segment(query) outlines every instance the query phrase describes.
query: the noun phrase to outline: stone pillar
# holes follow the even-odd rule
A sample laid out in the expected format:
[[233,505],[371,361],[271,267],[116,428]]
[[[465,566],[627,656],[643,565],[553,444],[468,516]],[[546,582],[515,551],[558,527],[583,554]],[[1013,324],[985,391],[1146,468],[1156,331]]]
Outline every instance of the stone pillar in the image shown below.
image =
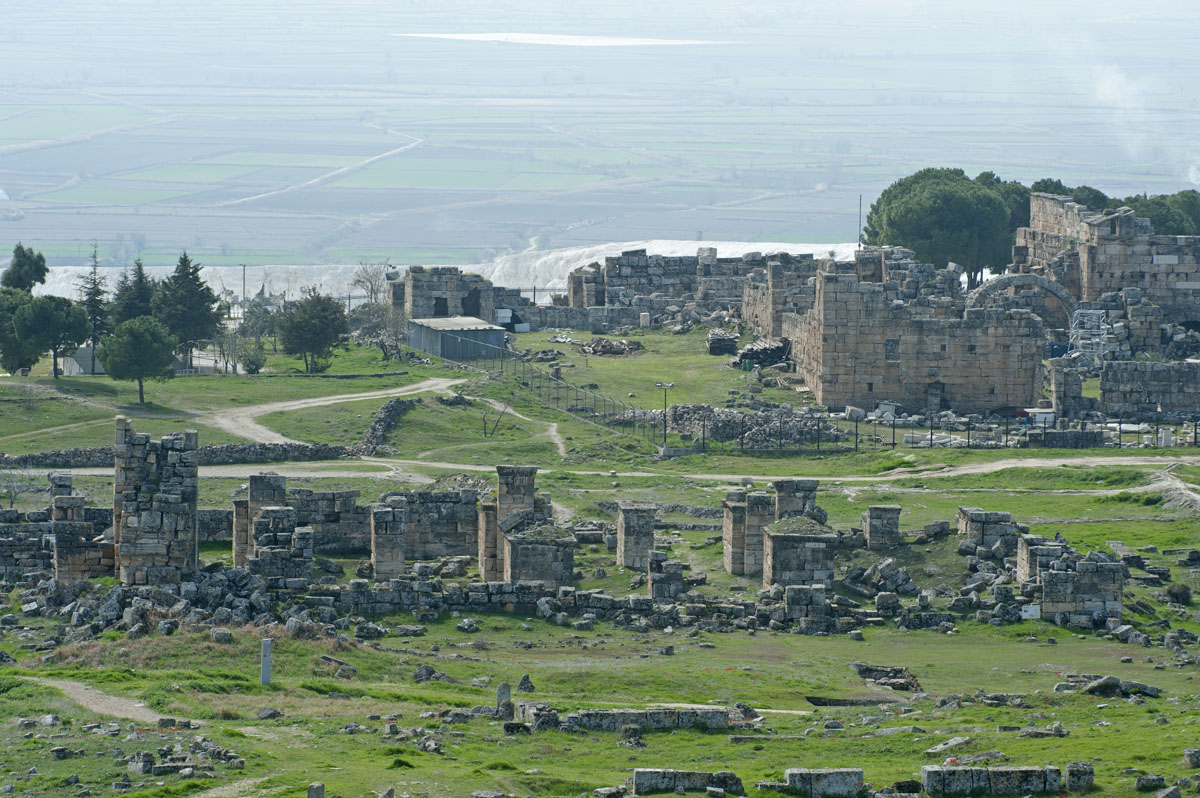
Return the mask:
[[407,503],[405,499],[398,497],[389,501],[387,505],[374,504],[370,506],[369,515],[371,553],[374,579],[378,582],[386,581],[405,574],[405,553],[404,549]]
[[480,580],[486,582],[503,580],[504,567],[500,560],[501,552],[498,539],[497,503],[480,503],[479,508],[478,535],[478,561]]
[[816,507],[816,495],[819,483],[817,480],[801,479],[782,479],[771,482],[775,491],[776,501],[775,512],[777,520],[788,517],[804,515],[807,510]]
[[264,473],[250,476],[247,498],[248,502],[248,519],[252,522],[259,514],[263,507],[279,507],[287,505],[286,478],[278,475]]
[[198,434],[192,430],[165,436],[159,441],[151,441],[148,435],[136,433],[127,418],[118,416],[114,446],[114,536],[120,580],[127,585],[152,585],[177,583],[198,570],[199,564],[196,519],[198,488]]
[[636,571],[646,571],[649,564],[649,554],[653,546],[656,508],[652,505],[626,502],[619,502],[618,507],[617,534],[617,560],[619,564]]
[[766,533],[766,529],[775,519],[775,511],[774,504],[770,496],[764,492],[752,492],[746,496],[745,515],[743,574],[761,573],[763,564],[763,538]]
[[51,472],[48,476],[48,480],[50,484],[50,494],[51,500],[57,497],[64,497],[73,495],[71,471],[57,471]]
[[233,567],[245,567],[250,544],[250,528],[249,503],[247,499],[234,499],[233,504],[232,545]]
[[875,505],[869,507],[861,516],[862,529],[866,537],[868,550],[895,546],[900,543],[899,517],[902,509],[899,505]]
[[723,506],[724,511],[723,532],[723,564],[727,573],[738,575],[745,574],[746,520],[746,507],[745,503],[746,494],[742,491],[727,491]]
[[524,510],[534,511],[536,501],[535,476],[538,470],[536,466],[524,466],[502,465],[497,467],[498,481],[497,502],[497,520],[502,521],[512,513]]

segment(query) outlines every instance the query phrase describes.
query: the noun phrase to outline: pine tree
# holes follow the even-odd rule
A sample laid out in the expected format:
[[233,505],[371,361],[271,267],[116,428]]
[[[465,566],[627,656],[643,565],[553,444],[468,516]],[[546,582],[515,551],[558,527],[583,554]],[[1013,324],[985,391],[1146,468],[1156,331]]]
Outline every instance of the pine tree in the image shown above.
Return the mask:
[[138,258],[135,262],[132,272],[123,272],[115,290],[110,313],[110,322],[114,328],[124,322],[138,317],[153,315],[153,302],[158,286],[157,282],[147,276],[142,260]]
[[96,375],[96,355],[100,339],[110,332],[109,319],[109,304],[106,298],[106,281],[98,271],[99,267],[97,248],[94,243],[90,261],[91,267],[78,284],[80,295],[80,305],[83,309],[91,326],[90,342],[92,350],[90,373]]
[[30,293],[34,285],[44,283],[48,272],[44,255],[22,245],[18,243],[14,249],[12,259],[9,266],[0,277],[0,286]]
[[192,352],[202,340],[213,338],[220,328],[221,320],[217,297],[200,275],[200,264],[193,262],[185,251],[180,257],[172,275],[163,282],[152,303],[155,318],[177,339],[180,348],[186,359],[188,368],[192,368]]

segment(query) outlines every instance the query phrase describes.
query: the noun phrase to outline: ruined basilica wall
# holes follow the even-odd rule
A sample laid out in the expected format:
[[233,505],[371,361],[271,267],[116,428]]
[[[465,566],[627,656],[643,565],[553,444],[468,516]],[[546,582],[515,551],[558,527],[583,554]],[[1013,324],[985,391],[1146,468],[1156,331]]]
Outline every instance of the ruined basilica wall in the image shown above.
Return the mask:
[[1021,271],[1042,271],[1061,282],[1081,301],[1096,301],[1104,294],[1132,287],[1140,288],[1147,301],[1168,308],[1186,309],[1200,304],[1200,236],[1155,236],[1148,220],[1136,217],[1135,212],[1127,208],[1094,212],[1064,196],[1036,193],[1030,199],[1031,218],[1029,227],[1017,230],[1014,262]]
[[1161,363],[1134,361],[1111,361],[1105,363],[1101,372],[1101,406],[1106,413],[1121,416],[1139,416],[1148,418],[1157,413],[1160,405],[1163,413],[1190,414],[1200,412],[1200,363],[1186,361]]
[[953,315],[957,307],[940,308],[917,303],[897,303],[887,284],[860,282],[856,275],[820,273],[817,280],[814,308],[806,314],[783,314],[782,334],[791,340],[798,370],[820,403],[837,409],[849,404],[870,408],[879,400],[896,400],[909,409],[923,409],[932,401],[962,411],[984,411],[1003,406],[1029,406],[1041,393],[1042,322],[1026,310],[971,309],[961,319]]

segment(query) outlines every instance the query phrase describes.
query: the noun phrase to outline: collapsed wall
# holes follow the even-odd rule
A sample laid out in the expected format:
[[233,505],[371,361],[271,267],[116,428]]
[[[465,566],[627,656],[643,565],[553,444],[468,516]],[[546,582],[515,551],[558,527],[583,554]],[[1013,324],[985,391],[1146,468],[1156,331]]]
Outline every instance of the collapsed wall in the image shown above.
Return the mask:
[[1137,217],[1135,211],[1127,207],[1094,211],[1066,196],[1034,192],[1030,200],[1030,225],[1017,230],[1013,256],[1014,266],[1018,271],[1044,275],[1061,283],[1080,301],[1094,301],[1109,293],[1117,293],[1131,287],[1140,288],[1147,301],[1163,308],[1166,318],[1179,321],[1200,319],[1200,236],[1156,236],[1148,219]]

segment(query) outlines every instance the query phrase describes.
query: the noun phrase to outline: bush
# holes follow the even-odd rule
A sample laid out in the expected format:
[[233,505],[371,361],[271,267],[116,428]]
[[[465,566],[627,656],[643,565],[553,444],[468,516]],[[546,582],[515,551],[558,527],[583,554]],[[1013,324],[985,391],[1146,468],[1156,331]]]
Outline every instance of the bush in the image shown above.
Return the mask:
[[1173,583],[1167,589],[1167,595],[1176,603],[1184,605],[1190,605],[1192,600],[1192,594],[1190,588],[1186,584],[1178,583]]

